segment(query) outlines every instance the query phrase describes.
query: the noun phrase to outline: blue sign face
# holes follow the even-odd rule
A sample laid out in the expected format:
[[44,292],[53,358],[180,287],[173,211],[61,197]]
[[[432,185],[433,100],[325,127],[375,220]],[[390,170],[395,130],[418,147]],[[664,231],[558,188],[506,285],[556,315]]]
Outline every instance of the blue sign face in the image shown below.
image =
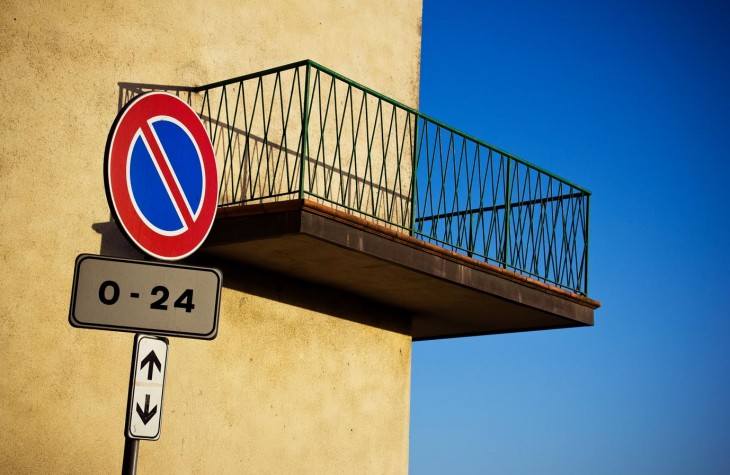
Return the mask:
[[[202,157],[189,131],[175,119],[162,116],[149,121],[151,134],[145,134],[141,129],[132,142],[128,164],[129,184],[129,192],[135,207],[142,218],[151,228],[161,234],[171,236],[183,233],[188,228],[187,223],[196,220],[202,207],[205,183]],[[160,169],[166,165],[161,160],[166,162],[172,174],[164,174]],[[176,201],[174,190],[180,190]],[[156,144],[147,143],[150,139],[155,140]]]

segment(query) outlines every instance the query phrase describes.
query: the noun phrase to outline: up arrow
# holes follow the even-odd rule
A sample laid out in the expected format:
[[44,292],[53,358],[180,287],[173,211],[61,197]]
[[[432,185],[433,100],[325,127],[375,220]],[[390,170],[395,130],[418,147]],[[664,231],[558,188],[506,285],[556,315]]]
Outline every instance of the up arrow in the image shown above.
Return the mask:
[[139,404],[136,404],[136,411],[145,426],[152,418],[157,412],[157,406],[154,406],[151,411],[149,409],[150,395],[145,395],[145,406],[143,411]]
[[141,362],[140,369],[144,368],[145,365],[149,364],[148,370],[147,379],[151,381],[155,365],[161,372],[161,363],[153,349]]

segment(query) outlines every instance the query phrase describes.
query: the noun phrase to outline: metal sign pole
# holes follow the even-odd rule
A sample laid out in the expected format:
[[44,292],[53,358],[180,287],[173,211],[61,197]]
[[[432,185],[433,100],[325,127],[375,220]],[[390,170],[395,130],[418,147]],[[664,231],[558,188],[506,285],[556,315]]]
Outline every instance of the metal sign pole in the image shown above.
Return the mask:
[[125,441],[122,470],[122,475],[136,475],[139,443],[139,440],[125,437]]
[[[123,454],[122,475],[136,475],[139,445],[139,440],[131,438],[126,434],[126,422],[125,424],[125,442]],[[131,392],[134,381],[135,368],[136,364],[137,340],[139,334],[136,334],[134,339],[130,375],[130,379],[128,392]],[[128,395],[128,402],[129,400],[129,393]]]

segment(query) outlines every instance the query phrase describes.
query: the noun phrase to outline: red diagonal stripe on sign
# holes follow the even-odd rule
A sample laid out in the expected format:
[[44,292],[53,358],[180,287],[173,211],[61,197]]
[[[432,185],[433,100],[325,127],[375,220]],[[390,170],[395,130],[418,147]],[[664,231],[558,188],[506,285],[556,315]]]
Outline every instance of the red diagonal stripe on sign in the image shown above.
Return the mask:
[[162,151],[159,143],[149,124],[146,121],[140,128],[149,147],[150,152],[160,171],[165,184],[176,207],[187,228],[190,228],[194,223],[193,217],[190,212],[182,191],[178,182],[175,178],[172,170]]

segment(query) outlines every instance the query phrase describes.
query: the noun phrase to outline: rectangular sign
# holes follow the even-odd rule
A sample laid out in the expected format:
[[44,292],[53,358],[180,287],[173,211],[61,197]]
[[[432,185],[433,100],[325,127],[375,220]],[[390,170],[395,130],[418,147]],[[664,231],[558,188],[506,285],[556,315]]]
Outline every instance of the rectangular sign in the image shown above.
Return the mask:
[[80,254],[76,260],[69,318],[69,322],[74,327],[133,332],[146,332],[164,335],[213,340],[217,335],[222,277],[221,272],[216,269],[155,262],[140,261],[87,254]]
[[157,440],[160,435],[162,408],[164,389],[165,372],[167,364],[168,342],[166,338],[136,334],[132,364],[126,421],[126,437],[134,439]]

